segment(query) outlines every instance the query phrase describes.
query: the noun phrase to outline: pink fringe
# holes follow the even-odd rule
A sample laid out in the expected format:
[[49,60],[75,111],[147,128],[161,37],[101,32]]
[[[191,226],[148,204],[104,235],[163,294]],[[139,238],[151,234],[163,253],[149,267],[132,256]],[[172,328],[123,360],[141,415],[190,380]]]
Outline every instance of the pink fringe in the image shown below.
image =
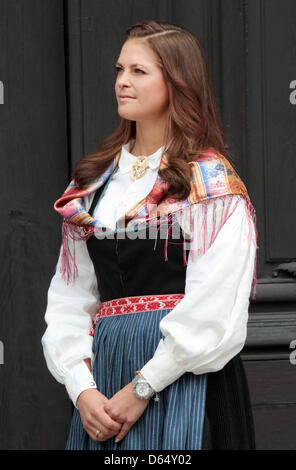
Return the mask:
[[[201,230],[198,230],[196,234],[196,246],[194,250],[190,248],[189,256],[192,262],[194,259],[194,252],[199,256],[205,253],[213,244],[219,232],[225,223],[235,210],[241,199],[237,198],[232,208],[231,208],[234,195],[226,197],[224,196],[215,198],[213,202],[213,220],[212,233],[208,233],[209,229],[207,225],[208,204],[209,200],[199,203],[204,206],[204,212],[198,211],[197,220],[195,220],[197,227],[201,227]],[[255,210],[250,201],[244,197],[245,206],[249,229],[248,238],[249,244],[253,241],[256,245],[256,251],[251,291],[252,300],[254,300],[256,295],[256,291],[258,283],[257,278],[257,252],[258,248],[257,243],[257,222]],[[183,214],[184,227],[188,227],[188,222],[190,229],[190,238],[183,237],[183,262],[185,267],[186,261],[186,243],[189,243],[192,247],[193,235],[194,218],[192,215],[192,206],[188,206]],[[168,259],[168,243],[174,243],[168,240],[169,234],[171,233],[173,225],[177,223],[177,219],[175,215],[174,218],[169,218],[169,226],[164,248],[164,258],[166,262]],[[222,209],[219,224],[217,221],[217,205],[218,199],[222,204]],[[253,224],[255,228],[255,240],[252,234],[252,228]]]
[[[78,275],[78,269],[76,264],[75,247],[75,241],[86,240],[91,236],[94,231],[93,227],[86,229],[83,227],[76,226],[68,223],[64,220],[62,224],[62,248],[61,261],[60,272],[62,275],[62,279],[67,282],[67,286],[70,282],[74,282]],[[71,249],[69,242],[71,243],[72,240],[73,249]]]
[[255,234],[255,239],[254,241],[256,245],[256,251],[254,265],[254,272],[253,276],[251,292],[252,294],[252,300],[254,300],[256,295],[257,287],[258,283],[257,276],[257,259],[258,255],[257,251],[259,248],[257,244],[258,243],[258,239],[257,222],[256,212],[253,206],[250,201],[246,200],[247,212],[248,219],[249,225],[249,234],[248,238],[249,240],[249,244],[252,240],[252,223],[254,224]]

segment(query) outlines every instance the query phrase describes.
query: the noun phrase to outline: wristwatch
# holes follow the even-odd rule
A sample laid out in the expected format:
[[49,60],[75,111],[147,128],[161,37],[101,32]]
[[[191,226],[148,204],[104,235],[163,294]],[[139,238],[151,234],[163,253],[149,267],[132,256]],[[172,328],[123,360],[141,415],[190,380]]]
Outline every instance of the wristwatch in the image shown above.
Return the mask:
[[137,397],[143,399],[148,399],[155,395],[156,393],[155,391],[146,380],[138,375],[136,375],[132,381],[134,391]]

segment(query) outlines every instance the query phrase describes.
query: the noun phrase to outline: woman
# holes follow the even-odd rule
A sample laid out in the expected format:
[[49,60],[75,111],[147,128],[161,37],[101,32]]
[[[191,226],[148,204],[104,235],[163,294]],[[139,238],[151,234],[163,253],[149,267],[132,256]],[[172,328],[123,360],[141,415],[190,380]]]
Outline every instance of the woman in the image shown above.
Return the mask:
[[255,213],[244,185],[228,160],[208,69],[202,48],[194,35],[181,27],[165,22],[145,21],[129,28],[116,65],[117,75],[115,86],[120,122],[116,131],[103,143],[98,151],[82,159],[76,167],[71,184],[54,206],[63,217],[63,244],[56,271],[50,285],[45,319],[48,325],[42,340],[47,366],[56,379],[65,385],[75,407],[66,449],[254,449],[253,423],[247,385],[239,353],[245,343],[249,301],[252,285],[255,294],[257,233]]

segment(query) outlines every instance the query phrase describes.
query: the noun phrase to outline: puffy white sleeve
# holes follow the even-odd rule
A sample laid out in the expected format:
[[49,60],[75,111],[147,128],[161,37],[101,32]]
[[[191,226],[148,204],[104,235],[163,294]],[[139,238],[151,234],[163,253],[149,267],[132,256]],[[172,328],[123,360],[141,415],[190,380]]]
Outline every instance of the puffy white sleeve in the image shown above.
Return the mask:
[[[47,306],[45,314],[45,320],[47,327],[41,341],[46,362],[49,370],[57,381],[64,384],[75,407],[77,398],[82,391],[89,388],[96,388],[94,377],[83,360],[89,358],[93,361],[92,343],[94,338],[89,333],[92,322],[92,317],[98,310],[100,303],[100,298],[97,286],[97,282],[93,264],[89,256],[85,241],[75,241],[75,261],[78,268],[78,275],[75,281],[68,284],[63,280],[60,272],[61,258],[61,249],[57,266],[48,291]],[[74,242],[70,238],[69,245]]]
[[[230,214],[209,248],[201,254],[196,250],[193,257],[189,256],[186,271],[185,296],[160,322],[160,329],[163,336],[159,343],[154,355],[141,369],[141,373],[155,390],[159,392],[186,372],[202,374],[219,370],[242,349],[245,343],[247,332],[248,311],[257,246],[254,223],[248,216],[244,198],[238,196],[226,196],[220,200],[210,200],[205,204],[194,204],[194,221],[201,221],[205,219],[210,234],[215,233],[215,228],[224,220],[226,204]],[[193,243],[202,234],[200,223],[197,223],[194,232]],[[193,248],[201,245],[197,243]]]

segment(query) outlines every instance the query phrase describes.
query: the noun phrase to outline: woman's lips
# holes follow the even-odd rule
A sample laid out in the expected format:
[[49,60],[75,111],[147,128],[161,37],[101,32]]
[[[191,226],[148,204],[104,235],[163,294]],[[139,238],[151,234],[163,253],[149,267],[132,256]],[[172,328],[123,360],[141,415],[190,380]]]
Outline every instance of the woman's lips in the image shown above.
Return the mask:
[[125,96],[119,96],[119,100],[125,100],[134,99],[136,98]]

